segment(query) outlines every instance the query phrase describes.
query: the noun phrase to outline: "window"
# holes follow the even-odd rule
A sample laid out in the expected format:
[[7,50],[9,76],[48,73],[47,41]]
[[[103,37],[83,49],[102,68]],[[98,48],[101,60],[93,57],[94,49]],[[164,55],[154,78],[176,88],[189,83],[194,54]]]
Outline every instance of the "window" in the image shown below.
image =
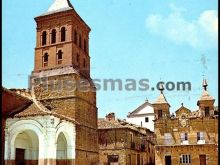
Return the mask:
[[76,59],[78,67],[80,65],[79,60],[79,54],[77,54]]
[[128,158],[128,165],[132,165],[131,162],[131,155],[129,153]]
[[78,36],[76,29],[74,32],[74,43],[77,44],[77,34]]
[[66,39],[66,31],[65,27],[62,27],[61,30],[61,42],[65,41]]
[[133,135],[133,133],[130,133],[131,138],[131,142],[134,142]]
[[137,154],[137,165],[140,165],[140,154]]
[[131,143],[131,148],[134,149],[135,148],[134,137],[133,133],[130,133]]
[[84,51],[87,52],[87,43],[85,39],[84,40]]
[[46,45],[47,35],[46,31],[43,31],[42,36],[42,45]]
[[60,50],[59,49],[57,56],[57,64],[62,64],[62,56],[63,52]]
[[84,58],[83,63],[83,67],[86,68],[86,60]]
[[197,141],[202,140],[204,140],[204,132],[197,132]]
[[149,122],[149,118],[147,117],[145,117],[145,122]]
[[180,164],[192,163],[191,162],[191,156],[187,154],[183,155],[181,155],[180,158]]
[[158,118],[162,118],[162,110],[158,110]]
[[56,43],[56,31],[57,30],[53,29],[51,35],[51,42],[52,44]]
[[172,137],[171,133],[165,133],[164,136],[164,143],[165,145],[173,143],[172,142]]
[[218,111],[215,110],[214,113],[214,115],[218,115]]
[[118,162],[119,156],[117,155],[109,155],[107,156],[108,158],[108,164],[112,164]]
[[82,38],[80,34],[79,39],[79,47],[82,48]]
[[49,66],[48,65],[48,55],[49,57],[48,53],[45,53],[43,57],[43,67]]
[[205,107],[205,116],[209,116],[209,107]]
[[141,151],[145,151],[145,140],[144,139],[140,139],[140,145]]
[[165,165],[171,165],[172,160],[171,159],[171,155],[165,155]]
[[181,133],[181,141],[187,141],[188,139],[188,134],[186,133]]

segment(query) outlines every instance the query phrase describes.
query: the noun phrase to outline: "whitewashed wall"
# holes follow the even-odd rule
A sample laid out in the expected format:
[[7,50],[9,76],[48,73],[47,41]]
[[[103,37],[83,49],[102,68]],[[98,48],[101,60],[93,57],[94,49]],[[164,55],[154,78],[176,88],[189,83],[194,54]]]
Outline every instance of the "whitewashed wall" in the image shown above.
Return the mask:
[[[142,107],[144,108],[140,110],[130,117],[127,117],[126,120],[127,122],[135,124],[141,126],[142,124],[142,126],[147,128],[151,130],[152,131],[154,131],[154,124],[153,120],[155,119],[154,112],[154,110],[152,106],[144,106],[146,107]],[[148,122],[145,122],[145,117],[148,117]]]
[[[21,148],[25,149],[25,160],[48,159],[57,159],[58,155],[57,154],[57,142],[58,138],[62,133],[63,142],[60,143],[66,143],[66,159],[75,159],[75,124],[64,120],[60,120],[59,118],[52,116],[34,116],[36,117],[14,118],[10,118],[6,120],[5,137],[5,154],[4,156],[5,160],[15,160],[15,148]],[[61,148],[65,146],[65,144],[61,144]]]

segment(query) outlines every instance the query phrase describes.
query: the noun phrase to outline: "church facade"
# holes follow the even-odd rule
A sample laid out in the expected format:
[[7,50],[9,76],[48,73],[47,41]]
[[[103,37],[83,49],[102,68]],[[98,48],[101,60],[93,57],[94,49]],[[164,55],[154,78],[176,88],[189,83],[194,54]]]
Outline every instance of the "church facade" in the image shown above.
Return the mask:
[[[36,30],[36,40],[34,69],[32,72],[30,80],[31,83],[29,91],[19,93],[26,97],[31,101],[30,105],[14,113],[7,117],[5,127],[5,152],[4,154],[5,164],[21,164],[44,165],[48,164],[71,165],[78,164],[83,165],[98,163],[98,144],[97,121],[97,117],[96,96],[95,87],[92,82],[90,76],[89,36],[90,28],[75,11],[69,0],[55,0],[48,11],[37,17],[35,19],[37,25]],[[86,88],[82,88],[78,88],[77,84],[84,84],[84,87],[86,82]]]
[[203,83],[204,90],[202,94],[197,103],[198,107],[199,107],[197,111],[192,111],[187,108],[183,105],[176,111],[176,115],[173,114],[171,115],[169,110],[170,106],[165,97],[163,93],[163,87],[160,89],[161,93],[158,98],[153,104],[154,110],[156,115],[155,118],[155,134],[156,138],[155,153],[155,164],[166,165],[198,164],[203,165],[218,165],[218,110],[214,107],[214,103],[215,99],[208,93],[207,88],[208,85],[205,79]]

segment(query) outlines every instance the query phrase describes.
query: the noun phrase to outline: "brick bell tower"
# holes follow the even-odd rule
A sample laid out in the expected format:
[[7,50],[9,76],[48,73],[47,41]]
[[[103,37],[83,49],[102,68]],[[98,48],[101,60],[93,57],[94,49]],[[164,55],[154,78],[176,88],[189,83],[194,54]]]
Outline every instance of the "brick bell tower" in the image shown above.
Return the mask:
[[[37,17],[35,19],[37,25],[36,32],[35,64],[31,77],[31,88],[34,93],[35,98],[50,110],[65,116],[75,119],[76,123],[76,157],[75,164],[81,164],[79,165],[98,163],[98,149],[97,126],[97,118],[96,95],[95,88],[91,80],[90,75],[89,37],[90,28],[77,13],[69,0],[55,0],[48,10],[48,11]],[[81,81],[86,82],[87,89],[82,91],[77,88]]]

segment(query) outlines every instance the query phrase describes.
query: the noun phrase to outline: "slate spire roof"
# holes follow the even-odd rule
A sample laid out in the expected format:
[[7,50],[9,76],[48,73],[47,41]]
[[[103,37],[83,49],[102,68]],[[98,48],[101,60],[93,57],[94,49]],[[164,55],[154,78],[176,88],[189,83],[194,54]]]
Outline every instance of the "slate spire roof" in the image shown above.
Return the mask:
[[46,15],[60,12],[69,10],[74,9],[71,3],[70,4],[70,0],[54,0],[54,2],[44,14],[41,15]]

